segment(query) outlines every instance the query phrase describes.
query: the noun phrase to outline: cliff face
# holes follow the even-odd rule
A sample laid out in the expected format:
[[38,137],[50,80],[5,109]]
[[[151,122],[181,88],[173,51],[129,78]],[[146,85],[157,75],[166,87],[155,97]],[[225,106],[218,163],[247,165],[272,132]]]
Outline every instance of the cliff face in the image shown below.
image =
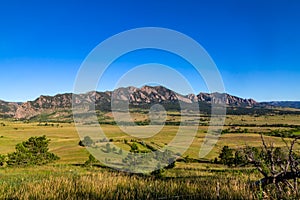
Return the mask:
[[200,93],[197,95],[194,94],[184,95],[179,94],[173,91],[161,86],[152,87],[148,86],[145,86],[141,88],[130,87],[126,88],[120,88],[112,92],[113,98],[115,99],[119,99],[128,101],[133,104],[145,103],[164,102],[181,101],[187,103],[204,102],[218,104],[223,103],[223,102],[230,106],[247,106],[252,107],[259,103],[252,99],[244,99],[234,96],[228,94],[212,93],[213,94],[205,93]]
[[15,113],[15,118],[20,119],[28,119],[40,114],[44,112],[49,112],[53,111],[53,112],[58,109],[70,109],[72,106],[72,94],[67,93],[69,94],[63,94],[57,95],[53,97],[49,96],[41,96],[34,101],[29,101],[22,104],[17,107],[17,109]]
[[14,116],[17,109],[19,105],[18,103],[14,103],[2,101],[0,99],[0,115],[4,116],[5,117],[10,117]]
[[145,86],[141,88],[130,87],[126,88],[120,88],[113,91],[112,94],[113,100],[122,100],[129,101],[129,103],[136,105],[143,103],[148,103],[167,102],[172,102],[180,100],[190,102],[191,104],[191,101],[187,98],[181,95],[176,93],[173,91],[161,86],[152,87],[148,86]]
[[259,104],[259,103],[252,99],[245,99],[234,96],[227,94],[214,93],[210,94],[206,93],[200,93],[197,97],[198,101],[205,101],[205,102],[218,104],[222,102],[223,102],[227,105],[231,106],[250,107],[252,107]]
[[158,103],[162,102],[167,104],[181,101],[187,103],[205,102],[211,104],[218,104],[225,102],[227,106],[248,107],[252,107],[259,104],[252,99],[244,99],[226,94],[214,93],[210,94],[206,93],[183,95],[177,93],[171,90],[161,86],[157,86],[153,87],[149,86],[145,86],[141,88],[131,87],[123,88],[119,88],[113,91],[103,92],[98,92],[94,91],[84,94],[78,94],[74,95],[70,93],[60,94],[53,96],[41,96],[34,101],[30,101],[20,104],[0,101],[0,112],[18,119],[29,119],[42,113],[50,113],[59,110],[70,110],[72,107],[72,101],[77,104],[86,104],[90,105],[95,103],[96,109],[100,110],[109,107],[112,100],[117,101],[125,101],[130,103],[128,104],[137,106],[147,104]]

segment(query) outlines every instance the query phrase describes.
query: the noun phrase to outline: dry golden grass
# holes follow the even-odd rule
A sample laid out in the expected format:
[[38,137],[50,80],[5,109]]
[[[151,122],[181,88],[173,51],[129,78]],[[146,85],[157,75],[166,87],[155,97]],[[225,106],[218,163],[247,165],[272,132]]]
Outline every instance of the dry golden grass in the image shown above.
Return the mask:
[[[217,164],[176,163],[176,168],[164,172],[165,178],[161,179],[145,176],[130,175],[103,169],[76,167],[70,164],[82,164],[87,160],[89,154],[86,149],[78,145],[80,138],[73,123],[55,123],[49,126],[38,126],[38,123],[27,123],[5,120],[0,122],[6,125],[0,127],[0,154],[5,154],[13,151],[16,144],[26,140],[30,137],[45,135],[51,139],[50,150],[61,158],[54,166],[31,167],[27,168],[0,168],[0,199],[160,199],[218,199],[217,185],[221,186],[219,192],[219,199],[258,199],[263,192],[249,189],[249,182],[260,178],[259,174],[247,171],[247,168],[239,169],[231,169]],[[255,133],[264,132],[275,129],[288,129],[284,127],[253,127],[241,126],[248,129],[250,133],[223,134],[214,148],[206,158],[211,159],[217,157],[223,146],[227,145],[233,148],[239,148],[246,145],[255,146],[261,146],[260,135]],[[300,116],[287,116],[227,116],[226,124],[256,124],[260,125],[269,124],[300,124]],[[143,140],[157,148],[163,147],[171,142],[178,130],[179,126],[165,126],[160,132],[152,137]],[[136,138],[123,132],[118,126],[108,125],[100,125],[109,139],[112,138],[117,146],[126,150],[131,148],[123,142],[124,138],[129,141]],[[189,148],[184,155],[193,158],[197,158],[207,130],[208,126],[199,126],[196,136]],[[266,137],[266,142],[273,142],[278,146],[284,145],[279,137]],[[99,130],[95,127],[88,130],[90,135],[97,135]],[[142,113],[134,115],[137,121],[146,118]],[[269,192],[269,199],[276,199],[276,193]],[[179,117],[175,115],[168,119],[178,122]],[[139,145],[140,150],[145,148]]]
[[33,169],[18,169],[14,171],[10,171],[10,175],[3,175],[0,184],[0,199],[174,199],[217,199],[217,184],[220,184],[219,194],[220,199],[250,199],[254,196],[249,190],[246,181],[242,181],[233,175],[221,174],[218,177],[212,176],[208,178],[201,176],[193,177],[169,178],[159,179],[147,176],[143,177],[135,175],[128,175],[123,173],[92,169],[89,170],[81,168],[67,167],[48,167]]
[[[0,121],[6,125],[4,126],[0,126],[0,154],[5,154],[13,151],[16,144],[28,139],[29,137],[45,135],[51,139],[50,147],[50,151],[57,154],[61,158],[59,162],[62,163],[82,163],[88,158],[88,152],[83,148],[78,145],[80,138],[73,123],[60,123],[58,126],[56,122],[51,126],[38,126],[38,123],[29,123],[7,121]],[[255,146],[260,146],[261,142],[259,134],[254,134],[250,132],[263,132],[276,128],[260,127],[247,127],[250,133],[232,134],[226,134],[222,135],[214,148],[206,158],[208,159],[212,159],[216,157],[223,146],[227,145],[233,148],[238,148],[246,145]],[[260,123],[265,124],[267,119],[267,123],[279,124],[282,123],[300,124],[300,116],[293,116],[287,115],[285,116],[262,116],[258,117],[248,116],[227,116],[227,124],[231,119],[235,123]],[[163,129],[152,137],[143,139],[146,142],[151,143],[151,141],[156,148],[165,146],[173,140],[177,133],[179,128],[178,126],[164,126]],[[193,158],[198,158],[199,150],[204,140],[205,134],[207,130],[208,126],[199,126],[198,131],[191,145],[184,155],[188,155]],[[110,125],[101,125],[102,130],[106,134],[107,138],[121,141],[126,140],[136,139],[136,138],[123,132],[118,126]],[[99,130],[96,126],[87,128],[89,134],[94,136],[93,139],[104,139],[98,136]],[[280,138],[272,137],[265,137],[269,140],[280,146],[283,144]],[[122,142],[114,142],[119,147],[125,148],[125,150],[129,150],[130,147]],[[186,139],[183,135],[183,140]],[[140,134],[147,134],[146,132]]]

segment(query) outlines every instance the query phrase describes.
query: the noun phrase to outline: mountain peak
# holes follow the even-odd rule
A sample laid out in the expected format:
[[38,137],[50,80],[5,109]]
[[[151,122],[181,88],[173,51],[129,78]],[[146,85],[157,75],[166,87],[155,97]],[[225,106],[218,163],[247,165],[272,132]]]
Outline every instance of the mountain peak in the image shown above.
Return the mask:
[[71,110],[73,100],[78,104],[95,104],[97,109],[110,109],[112,99],[119,101],[127,101],[131,105],[140,106],[157,103],[172,104],[182,102],[189,104],[194,103],[218,104],[225,102],[227,106],[246,107],[252,107],[258,104],[254,99],[244,99],[227,94],[217,93],[204,93],[184,95],[179,94],[163,86],[154,86],[144,85],[143,87],[139,88],[131,86],[127,87],[121,87],[112,91],[101,92],[93,91],[83,94],[73,95],[72,93],[58,94],[54,96],[41,95],[40,97],[33,101],[26,102],[19,105],[0,101],[0,113],[4,113],[19,119],[28,119],[43,113],[51,113],[60,110]]

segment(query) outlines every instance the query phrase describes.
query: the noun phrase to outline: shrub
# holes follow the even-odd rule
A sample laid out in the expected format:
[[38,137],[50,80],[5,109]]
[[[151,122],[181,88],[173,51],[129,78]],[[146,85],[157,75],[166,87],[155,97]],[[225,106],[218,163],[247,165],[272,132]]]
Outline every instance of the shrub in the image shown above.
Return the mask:
[[220,162],[225,165],[231,166],[233,164],[234,160],[233,153],[233,149],[229,148],[228,146],[224,146],[222,149],[220,155],[219,153]]
[[138,147],[136,143],[134,141],[131,145],[131,150],[129,151],[133,152],[137,152],[138,151]]
[[123,150],[121,149],[119,149],[119,153],[118,151],[119,155],[121,155],[123,154]]
[[7,160],[7,157],[4,155],[0,155],[0,166],[4,166]]
[[164,167],[163,169],[160,163],[158,163],[156,169],[155,170],[151,172],[151,175],[157,178],[162,178],[163,176],[163,174],[165,171]]
[[89,147],[92,146],[93,142],[93,140],[89,137],[91,136],[85,136],[84,139],[79,142],[80,147],[81,146],[85,146]]
[[109,153],[112,151],[111,147],[109,143],[107,143],[106,146],[106,152]]
[[89,159],[83,164],[86,166],[93,166],[94,164],[99,162],[94,156],[90,154],[89,157]]

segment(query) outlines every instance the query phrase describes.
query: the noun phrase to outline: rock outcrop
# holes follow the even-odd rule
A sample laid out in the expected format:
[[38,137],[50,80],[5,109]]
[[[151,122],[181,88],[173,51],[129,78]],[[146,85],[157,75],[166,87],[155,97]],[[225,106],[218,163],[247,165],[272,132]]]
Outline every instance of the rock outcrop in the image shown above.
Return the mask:
[[15,117],[17,119],[29,119],[42,113],[50,113],[59,110],[71,110],[73,101],[78,105],[95,105],[96,109],[101,110],[109,109],[112,100],[118,102],[127,102],[131,105],[137,106],[146,104],[161,103],[169,104],[178,102],[191,103],[204,102],[210,104],[217,104],[224,103],[228,106],[247,107],[252,107],[260,104],[252,99],[244,99],[227,94],[215,93],[204,93],[184,95],[179,94],[167,88],[160,86],[144,86],[140,88],[133,87],[119,88],[113,91],[101,92],[94,91],[83,94],[78,94],[74,95],[71,93],[60,94],[53,96],[41,96],[35,100],[26,102],[21,104],[15,103],[11,103],[0,101],[0,113]]

